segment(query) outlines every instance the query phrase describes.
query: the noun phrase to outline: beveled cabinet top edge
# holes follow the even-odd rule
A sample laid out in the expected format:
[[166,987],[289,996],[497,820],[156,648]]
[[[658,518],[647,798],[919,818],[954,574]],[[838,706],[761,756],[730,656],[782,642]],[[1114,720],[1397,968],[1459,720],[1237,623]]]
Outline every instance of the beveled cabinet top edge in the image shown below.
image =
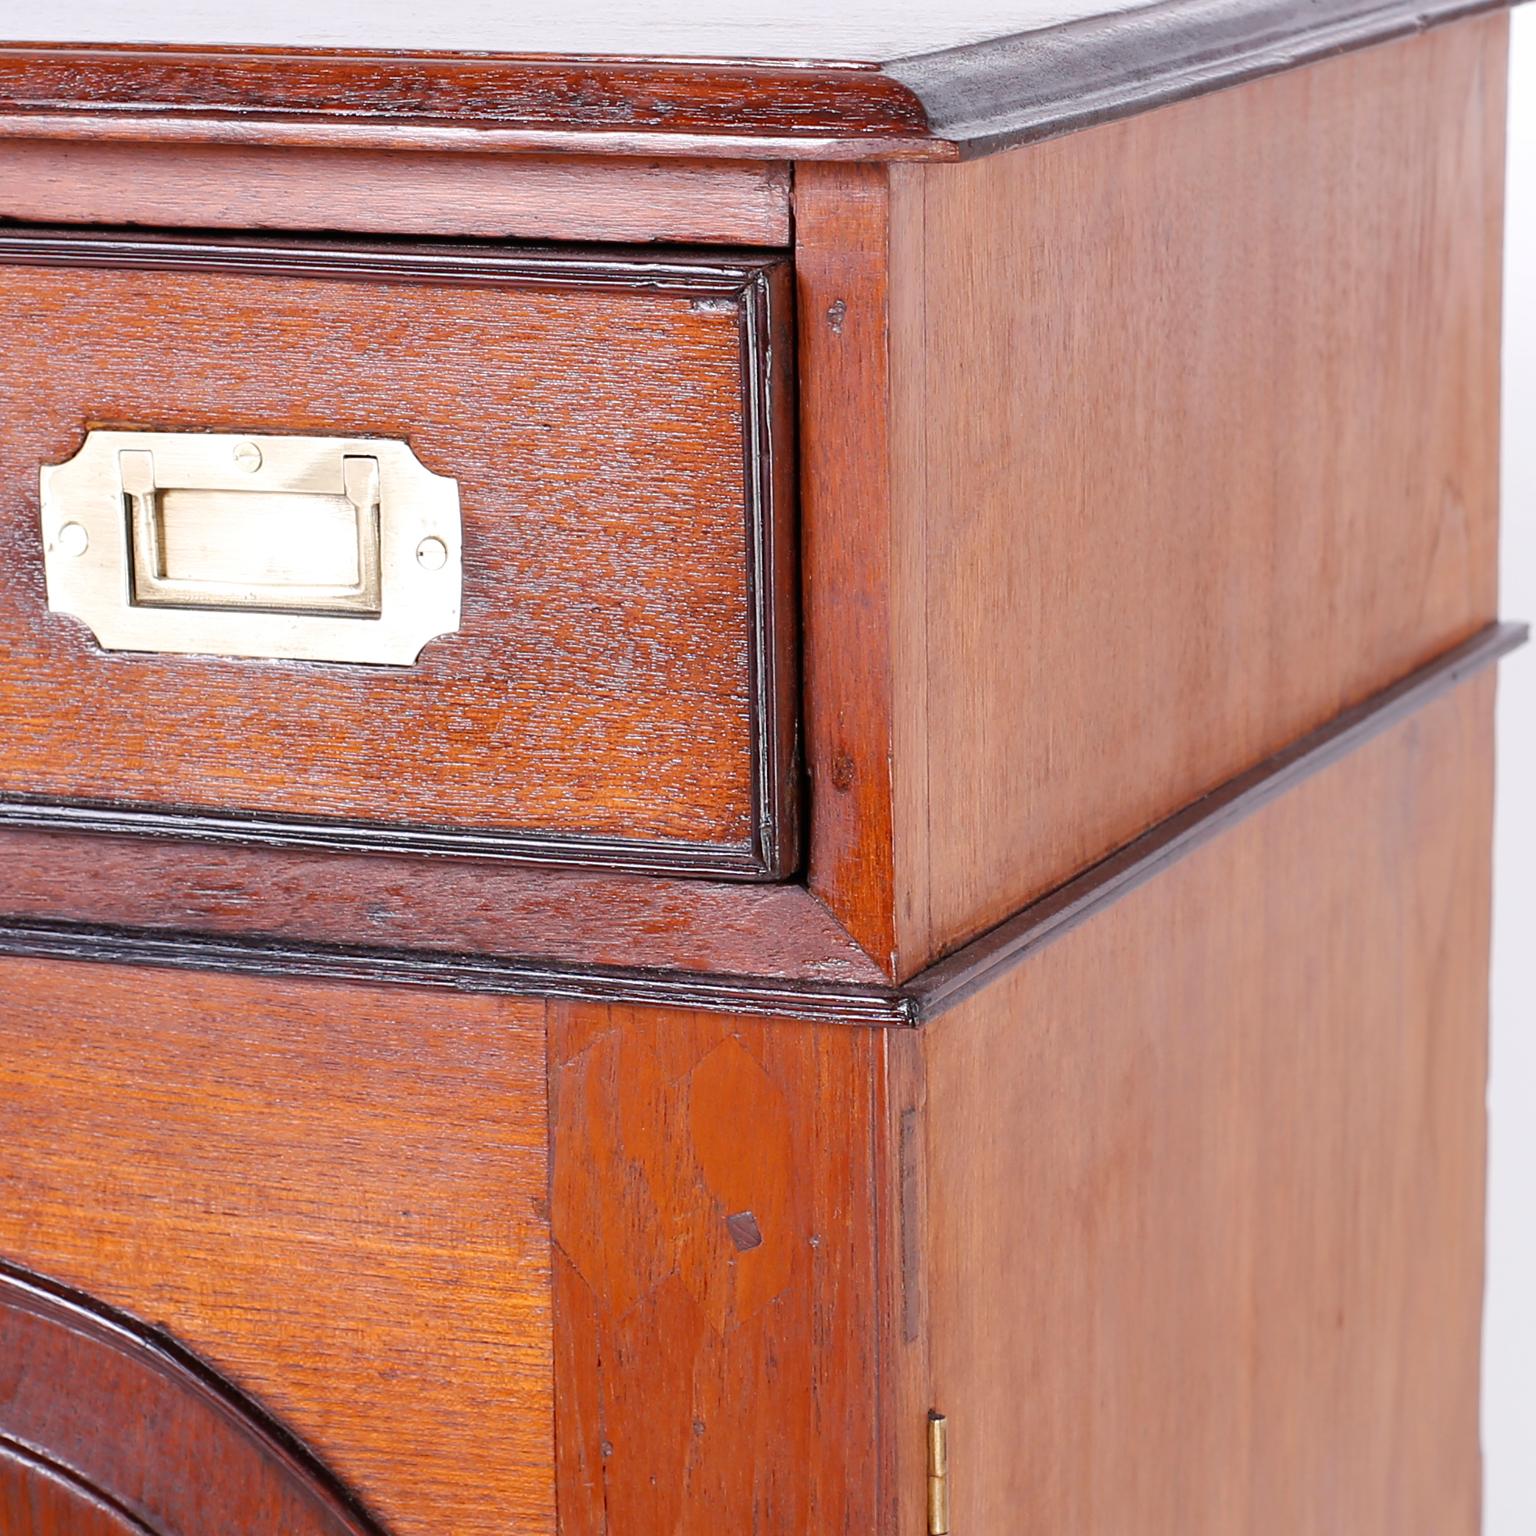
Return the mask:
[[849,32],[761,25],[739,53],[722,52],[710,31],[665,52],[638,51],[640,34],[619,32],[603,51],[562,52],[512,18],[472,49],[345,47],[230,30],[186,42],[171,29],[98,27],[78,42],[48,41],[13,21],[0,48],[0,137],[402,149],[862,161],[960,158],[1052,136],[1513,4],[1508,0],[1159,0],[1149,5],[1095,0],[1001,0],[980,23],[955,30]]
[[1525,624],[1494,624],[1164,821],[1114,854],[899,986],[785,975],[703,973],[694,971],[553,962],[535,957],[477,956],[437,951],[371,948],[49,920],[34,914],[0,919],[0,954],[295,977],[360,984],[396,984],[568,1001],[618,1002],[883,1027],[914,1027],[934,1020],[1278,797],[1403,721],[1526,642],[1530,632]]

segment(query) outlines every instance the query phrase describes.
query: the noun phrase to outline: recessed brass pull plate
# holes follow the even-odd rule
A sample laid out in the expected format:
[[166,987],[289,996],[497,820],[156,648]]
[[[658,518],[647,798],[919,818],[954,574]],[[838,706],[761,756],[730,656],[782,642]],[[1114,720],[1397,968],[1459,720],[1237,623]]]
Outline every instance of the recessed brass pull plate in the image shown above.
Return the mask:
[[49,607],[85,622],[105,650],[410,665],[429,641],[460,627],[462,579],[460,506],[456,481],[433,474],[398,440],[92,431],[72,460],[40,470],[41,506]]

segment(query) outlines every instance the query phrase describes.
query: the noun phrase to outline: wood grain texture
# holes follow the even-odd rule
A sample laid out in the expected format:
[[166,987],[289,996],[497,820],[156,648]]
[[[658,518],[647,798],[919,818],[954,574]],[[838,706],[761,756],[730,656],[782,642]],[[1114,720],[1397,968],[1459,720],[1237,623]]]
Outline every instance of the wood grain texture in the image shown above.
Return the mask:
[[[325,844],[345,835],[316,818],[353,822],[353,842],[742,875],[777,873],[797,858],[793,721],[784,715],[794,682],[776,626],[793,627],[784,532],[773,531],[775,393],[788,385],[780,268],[760,257],[723,262],[565,255],[71,240],[5,236],[0,306],[20,340],[0,393],[7,430],[0,448],[0,559],[12,574],[0,610],[0,725],[7,731],[0,794],[200,813],[199,834],[240,838],[258,831]],[[76,622],[47,613],[37,506],[37,466],[70,457],[88,425],[150,429],[277,431],[404,438],[431,468],[458,478],[465,517],[465,615],[462,633],[435,641],[412,669],[103,654]]]
[[0,1527],[19,1536],[146,1536],[148,1528],[54,1468],[27,1455],[8,1449],[0,1442]]
[[10,1536],[86,1536],[109,1532],[280,1531],[286,1536],[380,1536],[379,1530],[288,1435],[196,1359],[134,1320],[19,1271],[0,1267],[0,1528]]
[[1133,0],[990,0],[945,9],[922,4],[841,6],[738,3],[680,10],[653,2],[644,6],[574,5],[485,12],[371,6],[364,21],[297,5],[240,17],[178,7],[161,17],[77,5],[69,30],[81,43],[46,46],[59,30],[52,16],[18,18],[0,55],[0,130],[30,137],[122,137],[158,140],[546,149],[649,154],[766,154],[779,158],[946,158],[1042,137],[1272,73],[1491,8],[1502,0],[1164,0],[1153,18]]
[[1484,675],[1307,783],[1081,927],[925,1032],[928,1383],[907,1396],[906,1433],[915,1435],[929,1406],[950,1414],[954,1529],[1106,1536],[1324,1536],[1475,1536],[1479,1507],[1478,1376],[1482,1249],[1493,679]]
[[901,736],[918,760],[895,766],[922,790],[897,804],[895,864],[916,891],[897,896],[899,972],[908,975],[1224,780],[1486,624],[1496,613],[1499,313],[1506,20],[1491,17],[962,168],[892,168],[891,294],[891,314],[895,537],[918,541],[903,607],[921,637],[905,641],[924,674],[906,698],[922,724]]
[[[929,1358],[930,1321],[927,1258],[931,1193],[929,1183],[927,1074],[925,1033],[917,1031],[886,1031],[881,1040],[877,1144],[885,1194],[878,1206],[881,1218],[880,1317],[880,1458],[882,1531],[897,1536],[921,1535],[929,1529],[927,1415],[934,1406]],[[959,1106],[942,1105],[934,1111],[949,1117]]]
[[470,236],[528,240],[674,242],[781,247],[789,241],[789,172],[779,164],[623,158],[357,152],[208,145],[168,147],[0,138],[0,211],[18,222],[273,230],[333,230],[401,236]]
[[556,1357],[556,1436],[561,1536],[702,1536],[722,1531],[876,1530],[876,1054],[881,1036],[873,1032],[650,1010],[551,1006],[549,1025]]
[[0,1522],[16,1536],[144,1536],[145,1527],[56,1471],[0,1446]]
[[880,983],[885,976],[819,902],[799,885],[676,880],[492,863],[200,844],[180,841],[0,829],[0,916],[159,932],[262,937],[309,944],[545,960],[553,964],[762,976],[782,980]]
[[797,304],[800,367],[801,539],[806,761],[809,785],[807,884],[883,968],[894,967],[899,893],[894,829],[893,735],[896,721],[913,717],[899,707],[897,688],[914,670],[897,667],[898,599],[904,589],[896,577],[891,485],[888,255],[889,221],[886,177],[880,169],[803,166],[797,172],[795,200]]
[[398,1536],[553,1530],[551,1339],[543,1009],[491,998],[404,995],[379,989],[7,959],[0,974],[0,1255],[165,1329],[291,1430]]
[[1529,638],[1526,625],[1494,625],[1180,810],[1107,858],[900,985],[893,985],[809,892],[796,885],[746,886],[599,876],[586,873],[249,849],[215,849],[101,836],[0,832],[7,887],[0,891],[0,953],[478,991],[491,994],[672,1007],[885,1026],[927,1022],[952,1008],[1242,820],[1485,670]]
[[464,56],[291,49],[199,49],[0,45],[0,124],[29,138],[125,136],[136,142],[245,142],[385,148],[449,148],[481,152],[514,149],[662,155],[749,157],[785,158],[852,141],[866,150],[929,153],[921,105],[904,85],[867,66],[628,59],[585,59],[506,55]]
[[1176,812],[1105,859],[912,978],[904,990],[918,1023],[930,1021],[996,981],[1037,953],[1277,799],[1468,682],[1528,640],[1528,625],[1501,624],[1492,626],[1400,681]]

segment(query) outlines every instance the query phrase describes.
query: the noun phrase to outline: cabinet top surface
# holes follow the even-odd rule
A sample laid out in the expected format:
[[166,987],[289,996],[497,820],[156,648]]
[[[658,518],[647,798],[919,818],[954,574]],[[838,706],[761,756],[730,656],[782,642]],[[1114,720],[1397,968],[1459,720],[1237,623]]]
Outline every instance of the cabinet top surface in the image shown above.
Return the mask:
[[79,0],[65,11],[7,0],[0,7],[0,34],[11,41],[477,52],[579,56],[879,63],[1055,26],[1087,16],[1147,8],[1148,0],[1128,5],[1096,0],[957,0],[947,5],[816,0],[574,0],[509,6],[502,0],[448,0],[430,7],[413,0],[377,0],[364,7],[351,0],[283,0],[234,8],[222,0],[163,0],[158,4],[125,5],[121,0]]
[[161,0],[155,4],[81,0],[66,9],[0,0],[0,134],[461,148],[838,159],[953,158],[1060,133],[1508,4],[1503,0],[959,0],[943,6],[898,0],[539,0],[511,7],[498,0],[373,0],[271,0],[235,8],[222,0]]

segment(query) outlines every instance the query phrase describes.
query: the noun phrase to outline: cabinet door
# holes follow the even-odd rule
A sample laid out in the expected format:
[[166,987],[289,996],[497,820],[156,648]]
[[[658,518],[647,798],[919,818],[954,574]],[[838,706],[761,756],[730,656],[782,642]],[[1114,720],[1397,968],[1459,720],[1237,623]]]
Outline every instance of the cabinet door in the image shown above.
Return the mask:
[[[393,1536],[553,1531],[552,1350],[543,1007],[514,1001],[308,981],[7,957],[0,964],[0,1260],[160,1327],[306,1446]],[[48,1433],[11,1434],[60,1461],[58,1425],[79,1381],[92,1380],[77,1354],[17,1352],[0,1339],[0,1409],[19,1392],[45,1394]],[[96,1391],[99,1420],[71,1422],[69,1443],[83,1446],[121,1421],[153,1424],[128,1382]],[[224,1442],[207,1442],[184,1465],[194,1483]],[[157,1467],[167,1453],[147,1426],[138,1455]],[[273,1520],[252,1529],[296,1535],[311,1528]],[[196,1533],[242,1531],[238,1522],[208,1521]]]

